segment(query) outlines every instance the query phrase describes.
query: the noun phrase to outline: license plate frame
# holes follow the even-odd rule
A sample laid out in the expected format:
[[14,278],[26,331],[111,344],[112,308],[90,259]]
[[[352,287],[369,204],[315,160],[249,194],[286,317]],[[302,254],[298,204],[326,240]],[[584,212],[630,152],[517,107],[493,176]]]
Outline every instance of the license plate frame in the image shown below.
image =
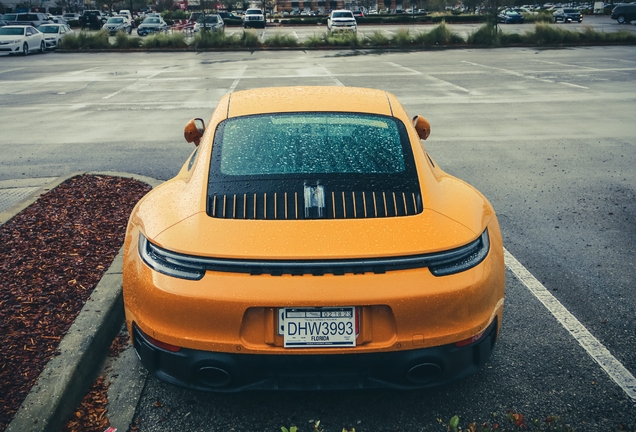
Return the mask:
[[332,348],[355,347],[357,334],[357,312],[356,307],[306,307],[278,308],[278,333],[283,339],[285,348]]

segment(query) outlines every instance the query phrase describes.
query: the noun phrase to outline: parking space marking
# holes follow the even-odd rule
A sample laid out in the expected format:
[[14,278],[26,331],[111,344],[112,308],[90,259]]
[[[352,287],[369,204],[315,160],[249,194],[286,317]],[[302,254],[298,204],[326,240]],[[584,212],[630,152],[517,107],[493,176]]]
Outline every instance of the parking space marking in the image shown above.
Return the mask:
[[243,68],[239,71],[238,75],[231,86],[230,87],[227,93],[232,93],[236,88],[239,82],[243,76],[247,68],[247,66],[243,66]]
[[0,71],[0,74],[3,73],[11,72],[16,71],[22,70],[26,68],[15,68],[13,69],[4,70]]
[[535,77],[530,75],[526,75],[525,73],[513,71],[508,69],[501,68],[484,65],[467,61],[461,61],[464,63],[479,67],[484,68],[500,71],[505,73],[511,75],[528,79],[536,80],[547,83],[554,83],[554,81]]
[[573,87],[584,89],[590,89],[587,87],[578,85],[566,82],[558,82],[561,84]]
[[398,68],[400,68],[407,71],[417,75],[422,75],[422,72],[403,66],[394,62],[386,62],[386,64],[388,64]]
[[516,277],[548,310],[585,350],[621,388],[633,402],[636,402],[636,378],[586,329],[530,272],[508,251],[504,247],[505,266],[513,272]]
[[320,65],[316,65],[319,67],[323,68],[328,77],[337,85],[340,86],[345,86],[340,80],[327,69],[327,67]]

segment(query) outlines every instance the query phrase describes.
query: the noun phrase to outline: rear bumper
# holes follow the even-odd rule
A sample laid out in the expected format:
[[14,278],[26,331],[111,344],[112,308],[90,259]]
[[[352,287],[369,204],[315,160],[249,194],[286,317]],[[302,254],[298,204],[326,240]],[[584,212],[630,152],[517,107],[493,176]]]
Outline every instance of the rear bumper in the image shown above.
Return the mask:
[[246,390],[327,390],[377,388],[412,389],[436,386],[462,379],[479,371],[489,358],[494,348],[497,337],[497,320],[495,319],[477,342],[461,347],[452,344],[422,349],[358,354],[331,354],[303,355],[293,354],[279,355],[218,353],[183,348],[176,352],[167,351],[152,344],[133,323],[133,343],[137,354],[144,366],[157,378],[172,384],[191,389],[220,392],[234,392]]

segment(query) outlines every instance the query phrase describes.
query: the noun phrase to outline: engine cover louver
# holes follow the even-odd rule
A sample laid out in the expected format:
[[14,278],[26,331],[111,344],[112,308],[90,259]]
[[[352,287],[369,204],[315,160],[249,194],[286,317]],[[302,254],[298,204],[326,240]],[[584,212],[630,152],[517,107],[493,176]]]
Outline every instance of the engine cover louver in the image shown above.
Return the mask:
[[395,217],[410,216],[421,213],[423,209],[422,200],[419,191],[345,191],[341,190],[332,191],[310,187],[305,186],[304,190],[249,193],[209,194],[208,199],[208,213],[211,217],[231,219],[274,220],[335,219]]

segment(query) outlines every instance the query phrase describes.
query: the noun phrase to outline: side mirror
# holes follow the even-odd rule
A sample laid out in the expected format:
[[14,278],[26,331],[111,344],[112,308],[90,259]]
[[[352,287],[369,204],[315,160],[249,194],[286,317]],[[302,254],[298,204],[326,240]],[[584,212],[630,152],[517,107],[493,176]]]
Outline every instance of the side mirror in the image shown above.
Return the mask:
[[423,117],[418,115],[413,118],[413,124],[419,136],[422,140],[426,140],[430,136],[431,128],[430,123]]
[[200,118],[194,118],[189,121],[186,125],[184,129],[184,136],[185,140],[189,143],[194,143],[196,147],[199,145],[201,137],[202,137],[205,131],[205,126],[204,121]]

